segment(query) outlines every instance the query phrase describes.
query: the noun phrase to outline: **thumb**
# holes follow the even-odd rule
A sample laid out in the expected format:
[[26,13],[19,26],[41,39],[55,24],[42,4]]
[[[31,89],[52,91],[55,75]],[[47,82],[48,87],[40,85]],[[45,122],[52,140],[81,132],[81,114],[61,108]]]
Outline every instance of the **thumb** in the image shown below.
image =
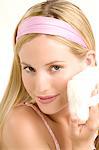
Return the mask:
[[71,126],[72,136],[77,137],[79,136],[79,131],[78,118],[76,115],[72,115],[71,118]]

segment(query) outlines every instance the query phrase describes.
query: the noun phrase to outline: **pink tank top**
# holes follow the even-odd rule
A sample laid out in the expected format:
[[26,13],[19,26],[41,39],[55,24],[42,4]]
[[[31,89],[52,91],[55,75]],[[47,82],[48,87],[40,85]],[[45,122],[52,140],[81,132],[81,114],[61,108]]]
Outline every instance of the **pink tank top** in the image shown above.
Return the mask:
[[52,137],[56,147],[56,150],[60,150],[60,147],[58,142],[53,132],[48,123],[45,119],[42,112],[34,105],[33,104],[28,102],[25,102],[18,105],[26,105],[34,109],[36,113],[40,116],[48,130]]

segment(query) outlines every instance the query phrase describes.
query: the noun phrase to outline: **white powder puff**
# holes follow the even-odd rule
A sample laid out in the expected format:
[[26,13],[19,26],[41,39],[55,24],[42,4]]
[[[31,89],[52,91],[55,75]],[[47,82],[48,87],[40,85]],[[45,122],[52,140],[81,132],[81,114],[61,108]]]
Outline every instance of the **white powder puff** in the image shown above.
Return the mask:
[[95,104],[99,103],[99,94],[98,94],[95,96],[91,97],[91,94],[93,90],[94,90],[97,83],[99,83],[99,68],[97,67],[87,67],[86,69],[76,75],[70,80],[69,80],[67,88],[68,99],[70,108],[70,111],[72,115],[76,115],[82,123],[84,123],[88,120],[89,116],[89,107],[92,106],[97,105]]

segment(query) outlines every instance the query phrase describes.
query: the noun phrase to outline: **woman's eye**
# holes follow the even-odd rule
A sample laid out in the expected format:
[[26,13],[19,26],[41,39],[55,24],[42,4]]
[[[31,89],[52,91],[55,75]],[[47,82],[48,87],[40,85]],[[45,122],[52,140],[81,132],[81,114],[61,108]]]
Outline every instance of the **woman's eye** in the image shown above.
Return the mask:
[[53,65],[52,67],[51,65],[51,70],[54,71],[59,71],[64,67],[57,65]]
[[35,72],[34,68],[33,68],[29,66],[24,66],[26,67],[22,68],[28,72]]

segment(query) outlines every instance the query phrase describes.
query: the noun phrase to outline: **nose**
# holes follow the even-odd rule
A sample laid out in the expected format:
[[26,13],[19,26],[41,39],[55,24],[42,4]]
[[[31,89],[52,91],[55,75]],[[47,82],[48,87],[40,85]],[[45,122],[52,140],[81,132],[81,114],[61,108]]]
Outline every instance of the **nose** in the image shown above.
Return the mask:
[[35,79],[35,86],[34,84],[35,88],[35,91],[36,95],[44,95],[49,92],[46,91],[49,91],[51,87],[51,82],[50,77],[47,73],[43,72],[42,73],[38,73]]

